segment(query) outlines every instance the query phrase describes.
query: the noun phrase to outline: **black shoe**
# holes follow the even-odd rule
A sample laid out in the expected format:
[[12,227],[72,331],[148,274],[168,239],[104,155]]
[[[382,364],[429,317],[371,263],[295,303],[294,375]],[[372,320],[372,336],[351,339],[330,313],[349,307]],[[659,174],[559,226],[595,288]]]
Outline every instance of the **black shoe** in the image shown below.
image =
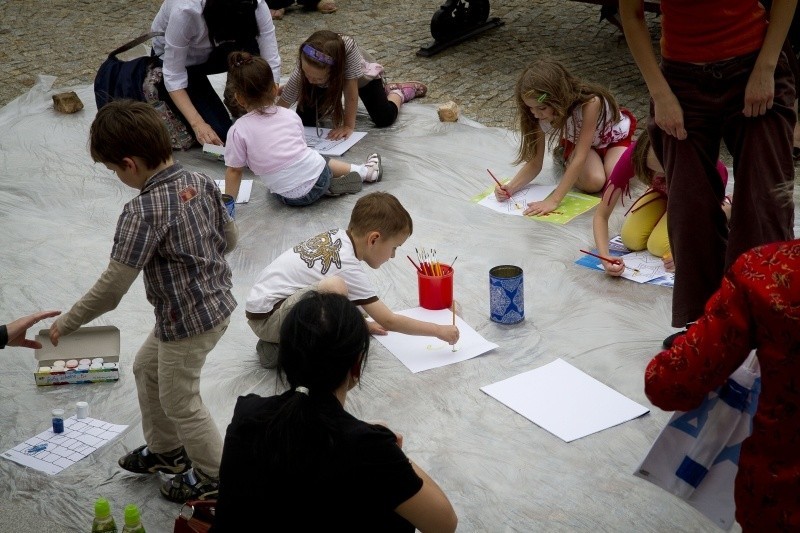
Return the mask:
[[278,345],[276,344],[267,342],[263,340],[259,340],[256,347],[257,352],[261,366],[267,369],[272,369],[276,368],[278,361]]
[[684,330],[679,331],[670,335],[663,340],[662,345],[663,349],[668,350],[666,349],[671,349],[673,345],[677,338],[686,334],[688,330],[684,329]]
[[131,472],[142,474],[161,472],[169,474],[180,474],[187,471],[191,468],[191,462],[182,447],[167,453],[160,454],[149,451],[145,444],[123,456],[117,462],[122,468]]
[[197,500],[216,499],[218,495],[219,485],[219,479],[208,477],[198,469],[192,469],[184,474],[178,475],[162,484],[160,491],[165,498],[176,503],[184,503],[189,500]]

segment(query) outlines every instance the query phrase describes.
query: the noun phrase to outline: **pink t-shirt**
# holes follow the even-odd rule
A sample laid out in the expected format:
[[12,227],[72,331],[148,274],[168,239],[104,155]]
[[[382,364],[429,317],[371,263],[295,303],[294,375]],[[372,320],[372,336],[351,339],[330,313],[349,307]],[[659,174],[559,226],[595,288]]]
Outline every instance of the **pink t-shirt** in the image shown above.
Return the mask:
[[316,182],[326,163],[321,155],[307,146],[301,119],[294,111],[278,106],[271,106],[259,112],[250,112],[238,119],[229,130],[225,150],[225,165],[235,168],[248,167],[261,178],[270,191],[292,199],[306,194]]
[[[630,183],[634,177],[635,171],[632,158],[637,142],[633,141],[620,158],[608,179],[604,190],[604,194],[608,189],[621,189],[623,192],[623,198],[626,194],[630,198]],[[665,196],[667,192],[666,182],[663,176],[654,178],[651,189],[664,193]],[[718,160],[716,167],[724,188],[727,184],[728,178],[728,171],[724,164]]]

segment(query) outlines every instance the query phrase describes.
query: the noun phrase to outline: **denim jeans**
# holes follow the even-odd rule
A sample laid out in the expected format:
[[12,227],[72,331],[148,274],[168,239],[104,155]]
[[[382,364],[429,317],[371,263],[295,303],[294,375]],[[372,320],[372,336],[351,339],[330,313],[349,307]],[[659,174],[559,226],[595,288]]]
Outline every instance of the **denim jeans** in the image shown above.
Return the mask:
[[332,173],[327,161],[317,181],[310,191],[304,196],[297,198],[287,198],[275,193],[275,195],[283,204],[290,206],[306,206],[312,204],[325,194],[329,190],[332,177]]

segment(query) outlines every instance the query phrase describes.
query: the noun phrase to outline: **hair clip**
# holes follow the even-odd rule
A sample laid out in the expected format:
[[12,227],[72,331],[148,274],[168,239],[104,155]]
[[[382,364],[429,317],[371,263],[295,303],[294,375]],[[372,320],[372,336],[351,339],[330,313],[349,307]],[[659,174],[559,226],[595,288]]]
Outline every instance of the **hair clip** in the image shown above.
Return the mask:
[[299,386],[295,388],[295,391],[306,395],[307,397],[309,394],[309,390],[307,387],[301,386]]
[[548,94],[545,92],[544,92],[537,98],[537,102],[542,103],[548,98]]
[[302,47],[302,51],[306,56],[319,62],[327,65],[332,66],[335,64],[335,60],[330,56],[316,49],[309,44],[304,44]]

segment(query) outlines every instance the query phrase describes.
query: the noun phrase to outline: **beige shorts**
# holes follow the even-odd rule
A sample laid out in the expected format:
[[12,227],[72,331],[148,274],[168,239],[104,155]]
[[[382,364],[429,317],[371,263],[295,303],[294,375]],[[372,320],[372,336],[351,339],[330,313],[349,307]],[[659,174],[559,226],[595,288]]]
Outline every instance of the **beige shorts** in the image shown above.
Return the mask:
[[269,317],[265,319],[248,319],[248,324],[260,340],[276,344],[280,342],[280,331],[285,318],[297,302],[310,292],[319,290],[319,281],[305,288],[300,289],[280,303],[278,308],[273,310]]

